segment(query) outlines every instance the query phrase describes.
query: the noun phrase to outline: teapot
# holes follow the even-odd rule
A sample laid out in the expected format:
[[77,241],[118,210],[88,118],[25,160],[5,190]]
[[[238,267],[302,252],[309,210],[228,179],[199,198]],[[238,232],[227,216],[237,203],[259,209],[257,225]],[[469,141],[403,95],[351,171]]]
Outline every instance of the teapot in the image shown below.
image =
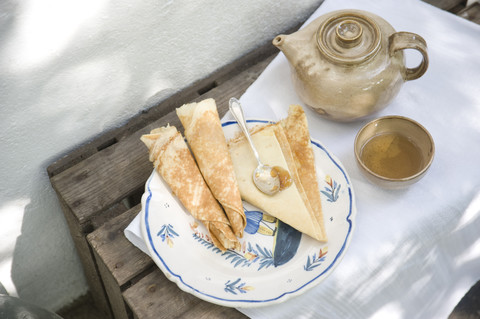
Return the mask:
[[[386,107],[398,93],[404,82],[417,79],[425,73],[428,67],[427,44],[421,36],[410,32],[398,32],[384,19],[372,13],[360,10],[339,10],[328,13],[317,18],[305,27],[292,34],[276,36],[272,42],[285,56],[289,62],[294,89],[301,100],[324,118],[342,122],[348,122],[366,117]],[[418,66],[410,68],[405,65],[404,49],[414,49],[420,52],[422,59]]]

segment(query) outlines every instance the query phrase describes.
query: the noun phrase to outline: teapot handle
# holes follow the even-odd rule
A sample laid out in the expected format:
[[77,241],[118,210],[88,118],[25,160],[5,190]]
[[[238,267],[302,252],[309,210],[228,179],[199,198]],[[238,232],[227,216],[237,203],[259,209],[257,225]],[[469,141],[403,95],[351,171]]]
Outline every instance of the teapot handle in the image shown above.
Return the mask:
[[404,80],[407,81],[418,79],[420,77],[425,73],[428,67],[429,61],[427,51],[427,45],[425,40],[420,36],[414,33],[406,32],[399,32],[392,34],[389,38],[389,53],[392,57],[398,50],[409,49],[415,49],[419,51],[422,55],[422,61],[417,67],[413,68],[405,68],[404,72]]

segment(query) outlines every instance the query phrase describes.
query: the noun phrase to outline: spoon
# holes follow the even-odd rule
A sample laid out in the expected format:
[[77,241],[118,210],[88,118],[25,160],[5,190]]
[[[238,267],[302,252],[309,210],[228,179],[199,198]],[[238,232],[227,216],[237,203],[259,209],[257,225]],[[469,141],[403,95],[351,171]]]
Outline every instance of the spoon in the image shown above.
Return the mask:
[[229,108],[249,143],[256,159],[258,163],[258,165],[253,173],[253,181],[257,188],[262,192],[268,195],[273,195],[279,191],[280,187],[280,181],[278,173],[275,169],[270,166],[263,164],[260,159],[257,151],[254,145],[247,128],[243,110],[241,105],[239,101],[235,98],[231,98],[229,101]]

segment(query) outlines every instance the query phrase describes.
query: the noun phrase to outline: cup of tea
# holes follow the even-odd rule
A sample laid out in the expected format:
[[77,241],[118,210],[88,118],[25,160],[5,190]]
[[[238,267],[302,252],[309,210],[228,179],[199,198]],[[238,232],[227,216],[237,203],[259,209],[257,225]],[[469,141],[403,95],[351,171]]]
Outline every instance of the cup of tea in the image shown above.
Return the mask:
[[416,182],[424,176],[433,161],[435,151],[435,147],[433,139],[429,132],[419,123],[406,117],[400,116],[386,116],[373,120],[360,129],[356,136],[354,144],[354,150],[357,163],[361,171],[371,182],[384,188],[393,189],[403,188]]

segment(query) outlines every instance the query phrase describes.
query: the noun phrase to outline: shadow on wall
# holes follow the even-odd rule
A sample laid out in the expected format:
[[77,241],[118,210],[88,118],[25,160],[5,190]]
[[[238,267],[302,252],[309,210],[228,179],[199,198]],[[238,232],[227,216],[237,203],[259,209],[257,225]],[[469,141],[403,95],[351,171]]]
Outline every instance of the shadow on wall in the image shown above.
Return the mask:
[[13,255],[11,274],[19,297],[24,300],[39,305],[44,305],[50,310],[55,311],[72,302],[81,295],[86,294],[88,289],[79,258],[74,246],[64,217],[53,189],[47,186],[46,176],[33,184],[31,191],[31,201],[25,208],[21,230],[21,235],[17,238]]

